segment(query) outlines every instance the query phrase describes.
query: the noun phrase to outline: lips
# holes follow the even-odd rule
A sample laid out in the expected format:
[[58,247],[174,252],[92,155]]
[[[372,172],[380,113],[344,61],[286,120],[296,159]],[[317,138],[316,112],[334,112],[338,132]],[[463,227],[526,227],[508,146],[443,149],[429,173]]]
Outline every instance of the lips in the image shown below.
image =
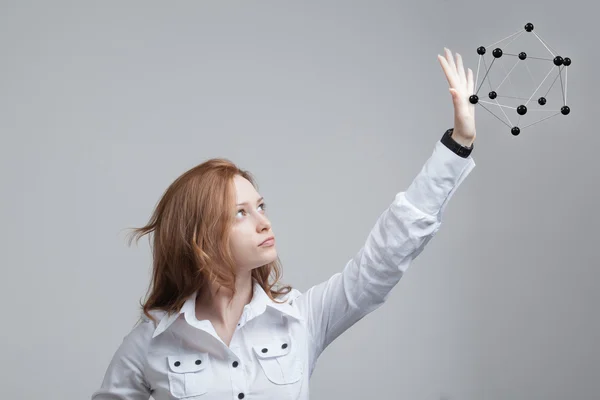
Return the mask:
[[261,246],[265,244],[265,243],[270,241],[275,239],[274,238],[273,236],[270,237],[266,238],[264,241],[259,244],[259,246]]

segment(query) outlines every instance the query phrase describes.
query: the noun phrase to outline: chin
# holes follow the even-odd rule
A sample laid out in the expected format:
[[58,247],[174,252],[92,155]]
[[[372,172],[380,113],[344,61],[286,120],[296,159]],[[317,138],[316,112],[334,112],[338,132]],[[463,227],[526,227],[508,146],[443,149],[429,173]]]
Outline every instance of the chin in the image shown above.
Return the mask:
[[264,256],[257,259],[253,266],[244,268],[245,269],[249,270],[253,270],[264,266],[277,260],[278,256],[276,252],[274,250],[271,255],[270,253],[268,256]]
[[270,257],[268,257],[266,262],[265,263],[265,264],[273,262],[277,260],[278,256],[277,252],[273,248],[272,253],[274,254]]
[[263,256],[261,262],[263,263],[260,265],[265,265],[272,262],[276,261],[278,256],[277,252],[273,246],[272,250],[270,250],[268,256]]

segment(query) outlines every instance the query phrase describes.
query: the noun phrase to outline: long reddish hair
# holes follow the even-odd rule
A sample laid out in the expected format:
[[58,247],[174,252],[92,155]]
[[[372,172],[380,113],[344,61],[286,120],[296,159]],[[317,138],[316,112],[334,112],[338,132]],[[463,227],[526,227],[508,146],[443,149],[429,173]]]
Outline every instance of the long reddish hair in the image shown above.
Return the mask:
[[[232,162],[223,158],[212,158],[185,172],[168,187],[159,201],[147,225],[139,228],[133,228],[128,242],[137,241],[145,235],[152,233],[151,245],[153,260],[152,278],[146,294],[146,300],[140,302],[141,309],[148,318],[156,322],[149,310],[162,310],[169,313],[179,311],[186,299],[196,291],[208,289],[207,283],[211,282],[235,292],[235,266],[229,243],[229,233],[235,218],[235,188],[233,179],[237,174],[248,180],[258,191],[258,187],[252,174],[239,168]],[[252,270],[252,276],[262,287],[272,300],[291,291],[290,285],[275,289],[282,275],[282,267],[278,257],[275,261]]]

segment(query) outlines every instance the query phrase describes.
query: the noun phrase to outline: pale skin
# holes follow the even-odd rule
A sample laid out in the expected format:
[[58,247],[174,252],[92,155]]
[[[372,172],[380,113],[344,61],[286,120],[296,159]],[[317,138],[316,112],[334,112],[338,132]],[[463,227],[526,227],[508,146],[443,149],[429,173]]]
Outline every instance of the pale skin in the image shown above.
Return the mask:
[[445,57],[438,55],[438,59],[444,72],[449,85],[449,90],[452,96],[454,108],[454,130],[452,137],[455,141],[468,148],[474,141],[476,136],[475,121],[475,105],[471,104],[468,99],[470,95],[474,93],[474,86],[473,73],[470,68],[465,72],[461,55],[456,52],[456,62],[454,59],[450,50],[445,47]]
[[[274,236],[270,222],[266,215],[261,197],[250,182],[241,176],[235,176],[234,181],[237,207],[231,211],[237,213],[230,235],[232,250],[237,266],[237,281],[236,286],[237,292],[234,297],[230,291],[210,285],[210,292],[201,293],[196,300],[196,319],[201,320],[209,320],[224,343],[229,346],[244,308],[252,300],[253,286],[251,271],[277,259],[276,246],[258,246],[261,242],[270,236]],[[455,61],[450,50],[445,48],[445,57],[438,55],[438,59],[447,79],[454,106],[454,131],[451,138],[467,148],[474,142],[476,136],[474,114],[474,105],[467,100],[473,92],[473,74],[471,68],[465,73],[461,56],[457,52]]]
[[229,346],[244,307],[251,301],[253,290],[251,271],[276,260],[277,254],[275,245],[269,246],[259,246],[259,244],[269,237],[274,236],[270,222],[266,215],[264,201],[251,183],[241,176],[235,176],[234,181],[236,196],[236,206],[234,210],[235,220],[230,233],[231,247],[237,265],[236,280],[236,287],[237,293],[232,298],[232,292],[223,288],[217,292],[217,288],[211,285],[210,293],[204,293],[196,299],[196,316],[198,320],[209,320],[224,343]]

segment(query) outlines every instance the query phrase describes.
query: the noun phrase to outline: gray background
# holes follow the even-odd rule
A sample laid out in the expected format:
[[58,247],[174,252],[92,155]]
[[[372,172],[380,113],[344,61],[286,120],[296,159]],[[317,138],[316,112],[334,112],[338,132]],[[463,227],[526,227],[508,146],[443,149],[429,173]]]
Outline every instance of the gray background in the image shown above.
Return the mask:
[[130,248],[125,244],[125,228],[144,225],[165,188],[185,170],[213,156],[227,157],[255,174],[268,205],[284,267],[284,280],[303,291],[339,271],[361,246],[378,216],[418,173],[445,129],[453,125],[453,110],[448,85],[436,57],[445,46],[463,55],[467,67],[477,69],[476,47],[491,44],[521,29],[528,20],[552,47],[573,60],[568,77],[569,117],[560,115],[524,130],[518,137],[481,107],[477,109],[476,167],[451,200],[440,232],[413,264],[386,304],[343,334],[322,356],[311,381],[313,399],[354,399],[471,400],[596,399],[600,396],[598,292],[598,166],[594,159],[599,145],[597,115],[599,80],[595,5],[586,1],[509,1],[495,2],[469,1],[257,2],[0,2],[0,153],[1,202],[2,399],[87,399],[100,383],[113,352],[134,323],[148,283],[151,261],[147,239]]

